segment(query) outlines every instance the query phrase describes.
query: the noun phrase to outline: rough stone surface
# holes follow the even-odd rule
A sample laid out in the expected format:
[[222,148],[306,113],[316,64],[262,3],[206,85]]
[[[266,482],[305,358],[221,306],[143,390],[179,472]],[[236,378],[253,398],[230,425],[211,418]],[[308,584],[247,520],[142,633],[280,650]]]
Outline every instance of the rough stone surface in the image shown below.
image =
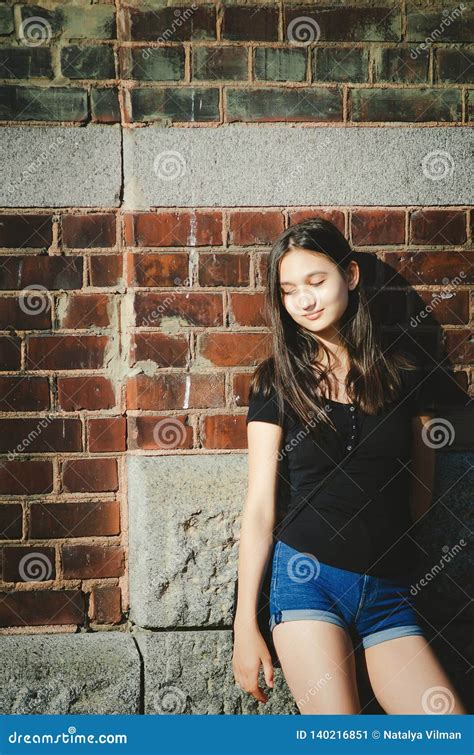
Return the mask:
[[131,636],[118,632],[66,634],[52,634],[5,636],[0,637],[0,714],[135,714],[140,712],[140,673],[141,663],[136,644]]

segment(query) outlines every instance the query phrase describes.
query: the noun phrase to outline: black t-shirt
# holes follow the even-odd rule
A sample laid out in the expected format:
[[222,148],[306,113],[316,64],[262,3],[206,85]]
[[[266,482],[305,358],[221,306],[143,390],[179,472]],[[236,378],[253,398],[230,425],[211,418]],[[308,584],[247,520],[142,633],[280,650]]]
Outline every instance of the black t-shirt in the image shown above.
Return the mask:
[[[417,547],[407,531],[412,525],[409,503],[410,473],[407,466],[411,457],[412,443],[411,417],[424,411],[434,411],[440,385],[459,399],[459,388],[444,370],[439,382],[439,370],[419,367],[415,370],[401,369],[403,387],[398,397],[375,416],[369,415],[353,405],[326,399],[325,405],[339,433],[332,430],[317,438],[286,408],[281,416],[274,390],[265,399],[262,392],[251,394],[246,421],[262,421],[279,425],[284,429],[280,455],[279,475],[289,482],[290,497],[286,511],[276,529],[276,537],[297,550],[315,555],[321,562],[346,570],[388,578],[406,575],[412,571],[416,563]],[[329,472],[336,467],[335,472],[328,477]]]

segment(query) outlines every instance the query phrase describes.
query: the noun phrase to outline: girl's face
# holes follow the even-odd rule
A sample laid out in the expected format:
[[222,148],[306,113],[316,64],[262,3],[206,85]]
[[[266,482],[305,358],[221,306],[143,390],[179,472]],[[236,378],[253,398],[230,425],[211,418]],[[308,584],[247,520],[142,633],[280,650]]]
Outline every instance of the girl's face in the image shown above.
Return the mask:
[[348,301],[348,292],[357,285],[359,278],[359,268],[355,261],[350,262],[344,275],[336,264],[325,254],[297,247],[286,253],[280,261],[280,289],[283,305],[295,322],[307,329],[318,334],[329,333],[338,328],[338,324],[347,307]]

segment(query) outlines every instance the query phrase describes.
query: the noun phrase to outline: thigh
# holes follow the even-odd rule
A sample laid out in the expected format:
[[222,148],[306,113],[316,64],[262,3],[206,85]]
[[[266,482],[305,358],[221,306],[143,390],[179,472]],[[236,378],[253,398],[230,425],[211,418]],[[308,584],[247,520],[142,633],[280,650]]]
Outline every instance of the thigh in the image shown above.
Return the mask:
[[356,714],[360,712],[360,707],[352,642],[346,630],[341,627],[327,621],[312,619],[284,621],[273,628],[272,637],[286,681],[297,704],[301,714]]
[[387,714],[464,714],[466,711],[456,691],[425,637],[417,635],[399,637],[376,644],[365,649],[365,654],[369,678],[376,698]]

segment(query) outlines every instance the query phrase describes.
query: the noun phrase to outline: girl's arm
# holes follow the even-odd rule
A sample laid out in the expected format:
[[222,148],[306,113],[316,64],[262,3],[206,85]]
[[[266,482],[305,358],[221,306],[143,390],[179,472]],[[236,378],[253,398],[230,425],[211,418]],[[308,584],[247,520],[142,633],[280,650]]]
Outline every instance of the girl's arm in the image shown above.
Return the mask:
[[[436,448],[424,440],[422,431],[424,426],[434,418],[435,414],[426,412],[422,415],[412,417],[412,450],[410,492],[410,507],[413,523],[423,517],[430,507],[432,502],[436,454]],[[428,441],[431,434],[428,431],[427,436]]]

